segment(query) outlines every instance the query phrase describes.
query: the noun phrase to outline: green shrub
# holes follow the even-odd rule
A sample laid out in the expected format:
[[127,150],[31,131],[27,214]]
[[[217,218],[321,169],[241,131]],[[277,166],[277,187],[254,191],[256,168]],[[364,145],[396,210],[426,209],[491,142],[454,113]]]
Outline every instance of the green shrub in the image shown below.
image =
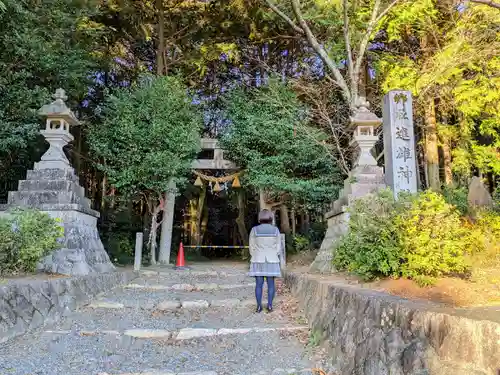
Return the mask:
[[116,232],[111,232],[106,234],[103,238],[103,242],[111,260],[116,263],[124,265],[127,264],[133,264],[134,260],[134,251],[135,243],[130,233]]
[[457,188],[455,187],[447,186],[443,188],[442,194],[445,200],[448,204],[455,206],[458,211],[463,215],[467,214],[469,209],[468,204],[468,189],[464,187]]
[[365,197],[355,201],[350,209],[349,232],[342,240],[335,250],[334,259],[334,264],[337,269],[353,272],[367,280],[372,279],[380,275],[387,276],[396,276],[400,274],[401,254],[395,222],[395,218],[404,209],[407,198],[403,197],[399,201],[395,201],[393,194],[390,190],[385,190],[376,195]]
[[414,278],[421,275],[426,276],[438,276],[455,273],[463,274],[468,268],[465,259],[465,255],[471,246],[467,239],[468,233],[462,223],[459,213],[455,207],[447,203],[442,195],[431,191],[426,191],[413,200],[409,209],[404,211],[396,217],[395,222],[403,259],[401,270],[403,276]]
[[59,225],[57,219],[52,219],[49,215],[36,210],[27,209],[25,210],[16,209],[8,213],[8,216],[0,218],[0,272],[3,273],[15,274],[35,271],[38,263],[44,257],[60,247],[58,239],[63,237],[64,233],[63,227]]
[[500,213],[500,186],[497,186],[492,195],[492,196],[494,203],[494,209],[495,211]]
[[327,227],[327,222],[325,221],[313,221],[310,226],[307,236],[311,244],[311,247],[315,249],[319,249],[323,240],[324,239]]
[[469,233],[461,220],[458,210],[452,205],[447,203],[442,195],[430,191],[413,195],[400,195],[397,201],[390,190],[385,190],[375,195],[362,198],[354,202],[350,210],[349,232],[341,241],[335,250],[334,264],[338,269],[354,272],[364,279],[368,280],[381,276],[403,276],[412,278],[424,285],[431,283],[434,277],[446,274],[462,274],[468,270],[465,254],[470,250],[471,243]]
[[305,236],[300,235],[296,235],[293,237],[294,245],[294,249],[297,253],[309,250],[311,248],[311,244],[309,238]]

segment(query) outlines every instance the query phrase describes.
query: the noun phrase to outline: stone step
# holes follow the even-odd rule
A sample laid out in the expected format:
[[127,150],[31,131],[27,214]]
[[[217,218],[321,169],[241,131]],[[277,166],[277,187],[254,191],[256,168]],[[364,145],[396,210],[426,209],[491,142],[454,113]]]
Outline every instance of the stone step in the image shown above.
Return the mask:
[[[125,307],[140,310],[153,310],[161,302],[174,300],[183,301],[196,301],[203,300],[207,301],[220,300],[254,300],[254,287],[242,287],[242,288],[207,290],[186,290],[158,289],[153,290],[140,288],[130,288],[132,289],[119,288],[114,290],[113,295],[106,296],[105,299],[111,302],[123,304]],[[264,302],[266,301],[267,287],[264,287]],[[281,298],[278,293],[275,298]]]
[[116,375],[133,374],[152,375],[161,371],[175,373],[214,372],[218,374],[253,375],[260,373],[270,374],[277,369],[302,369],[311,366],[311,361],[303,356],[304,345],[297,338],[308,334],[306,330],[290,329],[258,331],[252,329],[246,333],[245,327],[238,330],[194,330],[187,328],[174,332],[175,336],[171,336],[171,331],[159,329],[143,330],[132,328],[125,334],[126,330],[117,332],[87,330],[83,328],[71,331],[48,330],[31,337],[22,338],[12,345],[0,346],[0,373],[15,375],[37,374],[44,375],[95,375],[101,373]]
[[[146,370],[140,372],[132,373],[128,373],[114,374],[103,372],[97,375],[225,375],[228,373],[224,370],[214,371],[206,371],[184,372],[173,372],[165,370],[146,369]],[[277,368],[272,370],[249,370],[248,375],[320,375],[321,373],[320,369],[312,368],[297,369],[293,368]]]
[[[254,298],[248,299],[244,299],[232,298],[232,299],[190,300],[171,299],[160,301],[155,304],[146,304],[140,307],[144,310],[163,311],[176,311],[180,309],[189,310],[198,310],[211,308],[216,309],[223,309],[246,308],[253,307],[257,304]],[[130,308],[136,308],[139,306],[135,303],[124,303],[107,300],[98,300],[87,305],[88,308],[95,309],[105,309],[120,310]],[[276,297],[274,301],[274,307],[277,307],[282,300],[280,297]],[[263,300],[265,302],[267,297],[264,293]]]
[[45,334],[62,335],[76,335],[89,337],[102,335],[107,336],[127,336],[135,339],[154,340],[162,339],[167,340],[179,341],[208,338],[232,335],[236,335],[259,334],[273,332],[287,333],[303,331],[301,332],[309,332],[309,326],[286,326],[284,327],[261,327],[239,328],[183,328],[176,331],[172,331],[161,329],[149,329],[145,328],[139,329],[134,328],[122,331],[112,330],[80,330],[76,331],[66,330],[61,331],[53,330],[48,330],[44,332]]
[[383,168],[376,166],[362,165],[364,166],[357,166],[350,172],[350,176],[369,175],[374,175],[383,176],[384,172],[383,173]]
[[16,191],[8,193],[8,203],[10,204],[24,206],[35,206],[53,204],[77,204],[86,207],[90,207],[90,200],[82,195],[76,193],[72,191],[67,192],[53,191]]
[[67,180],[78,182],[78,178],[75,173],[73,167],[68,169],[54,169],[32,170],[27,170],[27,180],[58,180],[62,179]]
[[142,289],[150,291],[163,291],[167,290],[174,291],[184,291],[188,292],[195,291],[211,291],[222,290],[235,289],[255,287],[255,283],[229,284],[206,283],[186,284],[175,284],[171,285],[153,284],[148,284],[144,285],[132,283],[124,286],[125,289]]
[[18,191],[51,191],[70,192],[74,192],[82,196],[86,195],[85,194],[85,190],[75,181],[62,179],[58,180],[23,180],[19,181],[18,187]]
[[359,184],[370,183],[383,184],[384,182],[384,175],[362,174],[361,174],[346,179],[345,181],[344,179],[344,188],[352,184]]
[[[142,329],[159,329],[171,331],[177,331],[188,326],[195,328],[210,329],[251,327],[278,328],[293,324],[304,325],[304,320],[298,316],[291,321],[281,313],[282,302],[278,296],[274,302],[275,311],[271,314],[264,311],[259,314],[255,313],[256,302],[252,299],[253,295],[249,294],[243,302],[237,307],[219,307],[215,305],[210,306],[211,300],[185,300],[184,308],[180,307],[178,301],[173,301],[168,294],[165,299],[155,299],[144,301],[134,306],[132,302],[116,298],[100,301],[82,308],[72,314],[72,319],[63,321],[50,329],[65,331],[79,330],[83,328],[90,331],[122,331],[133,328]],[[267,298],[263,298],[263,306],[267,307]],[[222,300],[216,296],[212,296],[218,302]]]
[[218,278],[231,277],[241,276],[242,272],[235,273],[231,273],[220,271],[204,271],[190,270],[176,271],[176,270],[168,272],[169,271],[161,271],[151,270],[145,269],[147,270],[141,270],[140,273],[142,276],[149,277],[173,277],[177,276],[196,277],[214,277]]

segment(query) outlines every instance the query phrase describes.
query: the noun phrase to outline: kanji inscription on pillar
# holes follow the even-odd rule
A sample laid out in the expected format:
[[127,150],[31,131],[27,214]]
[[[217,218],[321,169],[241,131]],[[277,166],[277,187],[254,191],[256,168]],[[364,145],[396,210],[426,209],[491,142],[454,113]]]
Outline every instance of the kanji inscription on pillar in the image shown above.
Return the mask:
[[384,100],[383,122],[384,144],[385,175],[387,185],[390,186],[396,195],[403,191],[409,192],[413,193],[417,191],[417,178],[416,159],[412,105],[412,97],[409,91],[394,90],[385,95]]

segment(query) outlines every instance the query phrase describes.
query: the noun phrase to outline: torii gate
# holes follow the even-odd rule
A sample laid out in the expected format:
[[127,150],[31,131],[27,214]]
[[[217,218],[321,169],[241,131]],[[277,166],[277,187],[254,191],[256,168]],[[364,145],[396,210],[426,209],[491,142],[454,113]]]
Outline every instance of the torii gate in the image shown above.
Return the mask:
[[[172,237],[176,190],[175,184],[172,180],[169,184],[166,194],[166,204],[164,214],[164,218],[162,222],[160,242],[159,259],[159,263],[170,264],[170,254]],[[238,166],[232,161],[224,159],[224,151],[220,148],[216,139],[208,138],[201,138],[201,151],[213,151],[213,158],[207,159],[197,159],[193,161],[192,166],[193,170],[199,169],[204,170],[239,170]]]

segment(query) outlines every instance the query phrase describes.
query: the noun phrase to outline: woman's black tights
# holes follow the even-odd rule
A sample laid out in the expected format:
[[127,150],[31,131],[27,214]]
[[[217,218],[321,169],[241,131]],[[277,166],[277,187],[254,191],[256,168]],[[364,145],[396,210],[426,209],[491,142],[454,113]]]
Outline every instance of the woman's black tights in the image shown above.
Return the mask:
[[275,294],[275,277],[261,276],[256,276],[256,284],[255,293],[258,307],[262,309],[262,298],[263,292],[264,278],[268,279],[267,280],[268,290],[268,309],[272,309],[273,301]]

